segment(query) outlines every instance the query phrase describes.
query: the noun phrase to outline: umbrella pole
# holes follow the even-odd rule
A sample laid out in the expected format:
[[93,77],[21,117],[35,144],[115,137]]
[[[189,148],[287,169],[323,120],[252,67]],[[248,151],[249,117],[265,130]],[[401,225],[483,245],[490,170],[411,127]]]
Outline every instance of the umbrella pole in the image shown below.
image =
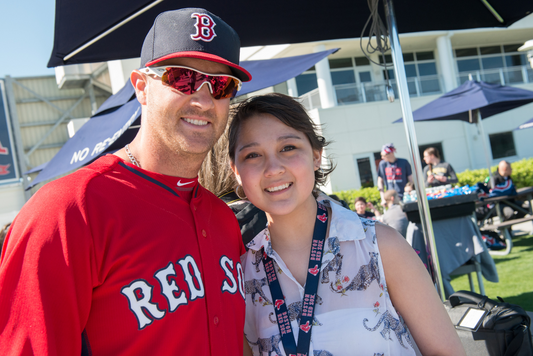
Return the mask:
[[491,169],[491,160],[489,150],[489,146],[487,142],[487,138],[485,132],[484,133],[484,128],[480,114],[479,110],[476,110],[477,122],[476,122],[480,135],[481,136],[485,154],[485,157],[489,173],[490,180],[489,183],[491,188],[494,188],[494,180],[493,175]]
[[418,204],[421,220],[421,224],[426,244],[431,252],[432,257],[430,261],[433,271],[433,279],[438,293],[442,300],[445,300],[444,292],[432,224],[429,206],[425,190],[425,184],[419,152],[411,106],[410,103],[404,64],[393,7],[392,0],[384,0],[385,10],[387,18],[392,55],[395,75],[397,80],[398,90],[403,116],[403,121],[408,143],[409,153],[414,166],[413,172],[415,179],[415,185],[418,197]]

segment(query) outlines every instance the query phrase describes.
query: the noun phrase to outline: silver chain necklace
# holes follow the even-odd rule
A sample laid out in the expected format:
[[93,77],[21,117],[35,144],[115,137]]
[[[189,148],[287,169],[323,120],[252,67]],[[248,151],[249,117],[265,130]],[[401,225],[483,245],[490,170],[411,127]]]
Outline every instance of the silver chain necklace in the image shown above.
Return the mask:
[[131,163],[140,168],[141,168],[141,166],[140,164],[134,156],[130,151],[129,149],[129,145],[127,143],[125,146],[125,150],[131,162]]

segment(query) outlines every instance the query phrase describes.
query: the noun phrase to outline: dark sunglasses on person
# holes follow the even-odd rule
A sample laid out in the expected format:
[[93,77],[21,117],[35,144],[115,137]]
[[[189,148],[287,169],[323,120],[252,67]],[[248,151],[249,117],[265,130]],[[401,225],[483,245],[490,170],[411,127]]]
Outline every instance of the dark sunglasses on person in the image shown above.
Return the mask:
[[196,92],[205,84],[207,84],[212,95],[216,100],[236,97],[237,91],[241,89],[242,81],[233,76],[225,74],[215,74],[205,73],[195,69],[183,66],[171,65],[158,67],[146,67],[139,70],[143,73],[154,75],[160,77],[163,83],[185,94],[190,95]]

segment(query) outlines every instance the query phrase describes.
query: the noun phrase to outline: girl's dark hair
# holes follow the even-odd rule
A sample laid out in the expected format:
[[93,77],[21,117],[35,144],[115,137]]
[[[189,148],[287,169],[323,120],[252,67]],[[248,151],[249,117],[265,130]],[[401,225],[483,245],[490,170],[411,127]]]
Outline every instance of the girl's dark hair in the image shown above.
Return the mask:
[[[252,97],[240,103],[233,111],[233,119],[229,127],[228,139],[229,151],[229,156],[232,162],[235,162],[235,152],[237,140],[242,123],[251,117],[258,114],[270,114],[277,118],[286,125],[304,134],[308,139],[313,150],[322,151],[329,143],[324,137],[318,134],[320,127],[313,122],[302,105],[292,97],[277,93],[272,93],[265,95]],[[327,177],[335,168],[331,159],[326,158],[327,162],[325,166],[321,165],[321,169],[315,171],[315,187],[313,194],[317,197],[317,186],[326,184]]]

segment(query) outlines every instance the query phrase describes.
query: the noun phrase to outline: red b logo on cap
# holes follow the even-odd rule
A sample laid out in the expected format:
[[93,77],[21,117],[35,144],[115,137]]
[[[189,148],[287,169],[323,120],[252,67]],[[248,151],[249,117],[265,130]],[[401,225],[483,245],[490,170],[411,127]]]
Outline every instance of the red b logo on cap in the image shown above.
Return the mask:
[[214,28],[216,25],[212,18],[206,14],[194,13],[190,16],[197,19],[195,25],[197,33],[190,36],[194,41],[202,40],[206,42],[209,42],[213,40],[213,38],[217,36],[215,32],[214,33]]

